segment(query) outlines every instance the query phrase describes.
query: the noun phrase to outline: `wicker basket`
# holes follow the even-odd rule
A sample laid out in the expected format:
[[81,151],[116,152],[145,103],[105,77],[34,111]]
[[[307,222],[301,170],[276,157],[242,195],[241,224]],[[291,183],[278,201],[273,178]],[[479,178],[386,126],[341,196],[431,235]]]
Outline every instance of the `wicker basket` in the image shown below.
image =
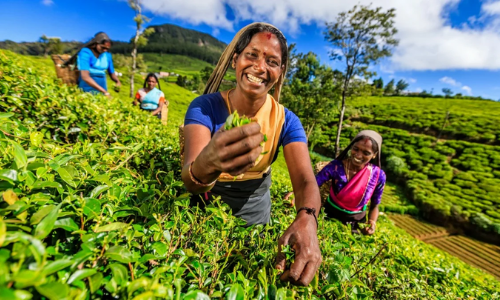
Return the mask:
[[77,84],[78,76],[79,76],[78,71],[75,66],[70,65],[68,66],[63,66],[63,65],[71,56],[67,54],[63,54],[61,55],[51,55],[51,57],[55,65],[56,73],[58,78],[62,79],[63,82],[68,85],[75,85]]
[[166,104],[162,106],[161,113],[161,121],[162,125],[167,125],[168,119],[168,101]]
[[[326,202],[327,198],[328,198],[331,185],[331,180],[328,180],[327,182],[323,184],[320,188],[320,193],[322,205]],[[321,161],[323,162],[318,162],[315,166],[314,170],[315,174],[318,174],[324,167],[330,163],[329,161]]]

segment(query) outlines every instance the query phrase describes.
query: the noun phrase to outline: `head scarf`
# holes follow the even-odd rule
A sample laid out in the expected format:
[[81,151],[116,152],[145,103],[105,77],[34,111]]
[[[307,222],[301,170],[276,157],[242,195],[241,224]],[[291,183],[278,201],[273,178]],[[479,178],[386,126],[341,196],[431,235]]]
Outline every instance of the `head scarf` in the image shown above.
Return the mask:
[[105,41],[109,41],[111,44],[111,40],[107,34],[103,32],[97,32],[94,37],[88,42],[79,47],[74,55],[67,61],[63,64],[66,65],[73,64],[75,61],[80,50],[86,47],[90,47],[97,44],[101,44],[105,42]]
[[377,143],[378,149],[377,157],[373,159],[376,166],[381,167],[381,156],[382,138],[380,134],[372,130],[361,130],[356,136],[350,143],[340,154],[337,158],[338,160],[342,160],[347,157],[348,153],[348,152],[352,147],[356,139],[362,137],[369,137],[374,141]]
[[[223,78],[228,68],[231,64],[233,57],[235,53],[236,46],[243,33],[252,28],[259,25],[269,26],[274,28],[278,31],[284,36],[276,27],[270,24],[262,22],[255,22],[244,27],[240,30],[236,34],[231,42],[226,48],[222,54],[215,68],[207,82],[204,92],[204,94],[214,93],[218,91]],[[284,68],[274,87],[275,87],[273,98],[279,102],[279,99],[282,85],[284,81],[287,72],[287,68],[288,62],[286,61],[282,63],[284,64]]]

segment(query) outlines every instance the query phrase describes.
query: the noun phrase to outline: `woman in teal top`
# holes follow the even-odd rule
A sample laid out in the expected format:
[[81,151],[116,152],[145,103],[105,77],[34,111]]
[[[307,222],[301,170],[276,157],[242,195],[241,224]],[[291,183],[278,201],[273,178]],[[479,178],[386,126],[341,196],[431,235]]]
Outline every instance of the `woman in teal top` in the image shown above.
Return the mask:
[[113,65],[111,54],[108,52],[111,46],[111,39],[103,32],[101,32],[96,34],[94,38],[83,46],[77,55],[77,66],[80,73],[78,81],[78,85],[84,92],[101,93],[110,96],[107,90],[106,75],[106,70],[118,87],[121,83],[116,74]]

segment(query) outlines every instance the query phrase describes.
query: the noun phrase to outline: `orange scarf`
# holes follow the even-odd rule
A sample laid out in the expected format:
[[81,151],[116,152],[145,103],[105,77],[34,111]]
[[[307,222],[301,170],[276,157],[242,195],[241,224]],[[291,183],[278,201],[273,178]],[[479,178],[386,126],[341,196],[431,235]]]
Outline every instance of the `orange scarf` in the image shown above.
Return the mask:
[[[267,135],[267,142],[264,143],[263,152],[269,151],[268,153],[259,156],[254,167],[235,177],[227,173],[221,173],[217,181],[225,182],[234,181],[243,181],[262,178],[264,174],[268,172],[279,145],[279,140],[285,120],[285,115],[284,106],[278,103],[269,93],[264,104],[252,119],[256,121],[261,127],[261,132]],[[229,91],[220,92],[227,106],[229,113],[231,113],[228,97]]]

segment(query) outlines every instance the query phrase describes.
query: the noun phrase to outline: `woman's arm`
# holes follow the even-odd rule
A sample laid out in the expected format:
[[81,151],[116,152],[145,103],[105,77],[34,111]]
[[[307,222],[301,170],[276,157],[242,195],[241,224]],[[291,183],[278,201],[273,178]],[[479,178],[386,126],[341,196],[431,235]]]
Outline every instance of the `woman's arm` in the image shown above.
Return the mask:
[[321,206],[320,195],[318,187],[311,165],[307,144],[302,142],[293,142],[284,146],[284,154],[295,194],[295,201],[297,210],[303,207],[311,208],[315,210],[315,217],[303,210],[298,213],[294,221],[280,238],[278,246],[279,251],[276,268],[284,270],[286,263],[284,255],[280,253],[283,246],[290,244],[295,251],[295,260],[290,269],[285,271],[281,276],[281,280],[290,281],[295,284],[304,285],[308,285],[313,278],[322,261],[321,254],[317,237],[317,226],[316,219],[319,214]]
[[115,82],[117,86],[121,86],[121,83],[117,75],[116,76],[116,72],[111,74],[110,73],[110,78]]
[[90,77],[90,72],[87,70],[81,70],[80,73],[82,80],[86,82],[88,85],[97,90],[103,93],[103,94],[107,94],[108,93],[105,89],[95,82],[91,76]]
[[371,235],[375,233],[376,227],[376,223],[378,219],[379,213],[379,206],[385,186],[386,180],[386,175],[381,169],[378,181],[370,201],[370,208],[368,214],[368,222],[370,225],[370,227],[365,227],[362,231],[363,234]]
[[[192,175],[199,182],[204,184],[213,183],[223,171],[235,176],[244,172],[254,166],[256,160],[262,151],[260,144],[263,140],[263,135],[260,131],[260,125],[253,121],[252,123],[226,131],[218,130],[211,139],[211,133],[209,129],[203,125],[193,124],[185,125],[184,130],[185,145],[184,154],[184,164],[181,175],[187,190],[194,194],[204,193],[212,188],[212,186],[203,186],[196,183],[191,179]],[[190,175],[189,169],[192,162],[191,173]]]
[[160,101],[159,104],[158,108],[152,111],[152,115],[154,116],[160,113],[162,110],[164,103],[164,101]]

